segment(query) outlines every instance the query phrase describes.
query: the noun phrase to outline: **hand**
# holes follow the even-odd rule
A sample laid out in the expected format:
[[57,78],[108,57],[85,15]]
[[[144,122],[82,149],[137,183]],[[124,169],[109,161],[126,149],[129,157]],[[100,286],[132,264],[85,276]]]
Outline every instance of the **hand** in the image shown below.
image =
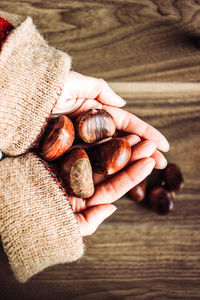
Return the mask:
[[119,107],[124,106],[125,102],[120,96],[116,95],[104,80],[85,76],[75,72],[69,72],[61,97],[58,100],[52,112],[52,117],[62,114],[66,114],[73,118],[85,111],[92,108],[102,108],[109,112],[115,120],[118,132],[124,132],[128,135],[124,137],[129,141],[132,148],[132,154],[130,162],[128,166],[120,172],[111,177],[102,175],[94,174],[95,194],[90,198],[86,200],[75,197],[68,197],[76,216],[78,223],[79,221],[81,236],[91,235],[103,221],[103,220],[114,212],[116,208],[112,203],[121,197],[133,187],[146,178],[152,171],[154,167],[160,169],[164,168],[167,164],[165,157],[159,150],[166,152],[169,150],[169,144],[164,136],[160,132],[137,117]]
[[[86,111],[92,108],[102,108],[108,111],[112,115],[116,122],[117,130],[132,134],[138,144],[136,148],[137,152],[143,149],[143,157],[147,157],[149,152],[156,148],[152,155],[156,163],[154,168],[164,168],[168,164],[166,160],[159,150],[166,152],[169,150],[169,144],[164,136],[160,132],[137,117],[128,112],[118,108],[123,106],[127,103],[123,99],[114,92],[104,80],[83,75],[76,72],[70,71],[66,80],[62,93],[55,106],[52,112],[52,117],[55,117],[61,114],[66,114],[73,118]],[[145,151],[147,152],[145,156]]]
[[[150,158],[143,158],[133,163],[121,172],[114,176],[110,179],[106,176],[94,174],[95,192],[91,198],[87,199],[83,199],[71,196],[69,196],[69,202],[72,206],[74,212],[80,227],[80,232],[82,236],[87,236],[93,234],[101,223],[108,217],[117,209],[115,205],[111,204],[112,203],[120,198],[133,187],[147,177],[152,171],[155,165],[154,159]],[[134,160],[133,156],[130,160]]]
[[52,111],[52,115],[66,114],[70,114],[79,109],[79,115],[83,111],[89,110],[91,108],[101,108],[101,104],[105,104],[120,107],[124,106],[126,103],[122,98],[114,93],[114,92],[104,80],[83,75],[76,72],[70,71],[65,82],[65,86],[64,87],[61,95]]

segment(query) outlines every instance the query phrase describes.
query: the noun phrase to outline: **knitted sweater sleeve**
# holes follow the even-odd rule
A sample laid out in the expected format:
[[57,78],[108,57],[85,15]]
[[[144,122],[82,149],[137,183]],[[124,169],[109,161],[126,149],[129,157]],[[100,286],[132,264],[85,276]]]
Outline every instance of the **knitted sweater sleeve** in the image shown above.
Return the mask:
[[31,17],[27,17],[18,27],[12,30],[4,42],[0,51],[0,149],[5,153],[9,155],[18,155],[26,152],[37,138],[46,123],[46,121],[62,91],[66,77],[70,69],[71,59],[69,55],[48,45],[39,32],[33,23]]
[[17,279],[21,282],[25,282],[35,274],[50,266],[55,264],[71,262],[80,258],[84,252],[84,246],[77,221],[69,203],[67,195],[62,190],[55,178],[44,161],[32,153],[25,153],[38,136],[58,98],[61,92],[72,61],[68,55],[48,45],[41,36],[33,24],[32,19],[28,17],[14,29],[10,23],[3,23],[7,29],[0,36],[0,55],[0,148],[5,153],[12,156],[4,158],[0,163],[0,233],[3,246],[11,267]]
[[43,160],[31,153],[28,153],[17,157],[8,157],[3,159],[0,163],[0,233],[3,246],[11,267],[18,281],[24,283],[35,274],[52,265],[70,262],[77,260],[84,254],[84,245],[81,237],[77,220],[66,196],[51,173],[49,172],[48,167]]

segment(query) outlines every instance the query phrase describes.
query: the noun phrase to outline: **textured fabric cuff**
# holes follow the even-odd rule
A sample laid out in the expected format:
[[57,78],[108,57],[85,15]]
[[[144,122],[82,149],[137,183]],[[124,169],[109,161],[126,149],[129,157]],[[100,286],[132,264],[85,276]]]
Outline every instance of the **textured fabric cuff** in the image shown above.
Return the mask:
[[48,45],[38,31],[33,23],[31,18],[27,17],[25,21],[12,31],[4,44],[0,53],[0,130],[0,149],[8,155],[18,155],[26,152],[37,138],[41,131],[41,128],[46,124],[46,120],[53,108],[63,89],[65,80],[70,69],[71,63],[71,58],[67,54]]
[[49,173],[41,159],[37,157],[32,153],[29,153],[16,158],[4,158],[0,163],[0,232],[3,246],[12,269],[18,281],[25,282],[35,274],[52,265],[70,262],[77,260],[83,255],[85,247],[81,236],[78,223],[67,198]]

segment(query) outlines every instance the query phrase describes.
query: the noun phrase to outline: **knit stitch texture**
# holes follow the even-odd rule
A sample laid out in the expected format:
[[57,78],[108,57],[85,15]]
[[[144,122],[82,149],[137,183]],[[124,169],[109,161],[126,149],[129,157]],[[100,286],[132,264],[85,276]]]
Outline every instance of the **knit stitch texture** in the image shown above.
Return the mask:
[[66,197],[55,183],[44,166],[41,159],[37,158],[33,153],[29,153],[16,158],[4,158],[0,163],[0,232],[3,246],[12,269],[17,279],[21,282],[25,282],[35,274],[52,265],[74,261],[80,258],[84,252],[84,246],[77,221],[70,205]]
[[0,123],[0,149],[5,153],[9,155],[18,155],[27,151],[32,143],[36,140],[41,130],[53,108],[63,89],[65,80],[70,69],[71,59],[69,55],[50,46],[47,43],[40,34],[33,23],[31,18],[27,16],[26,20],[10,33],[2,47],[0,54]]

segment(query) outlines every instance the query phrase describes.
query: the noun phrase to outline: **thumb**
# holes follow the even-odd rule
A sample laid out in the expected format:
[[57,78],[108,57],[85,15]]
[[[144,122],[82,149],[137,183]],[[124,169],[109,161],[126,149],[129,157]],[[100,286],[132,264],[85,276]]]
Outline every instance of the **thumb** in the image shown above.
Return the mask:
[[81,236],[87,236],[93,234],[101,223],[115,211],[116,211],[117,207],[115,205],[111,204],[101,204],[103,205],[98,205],[90,208],[86,210],[83,212],[76,214],[76,217],[80,227],[80,230]]

